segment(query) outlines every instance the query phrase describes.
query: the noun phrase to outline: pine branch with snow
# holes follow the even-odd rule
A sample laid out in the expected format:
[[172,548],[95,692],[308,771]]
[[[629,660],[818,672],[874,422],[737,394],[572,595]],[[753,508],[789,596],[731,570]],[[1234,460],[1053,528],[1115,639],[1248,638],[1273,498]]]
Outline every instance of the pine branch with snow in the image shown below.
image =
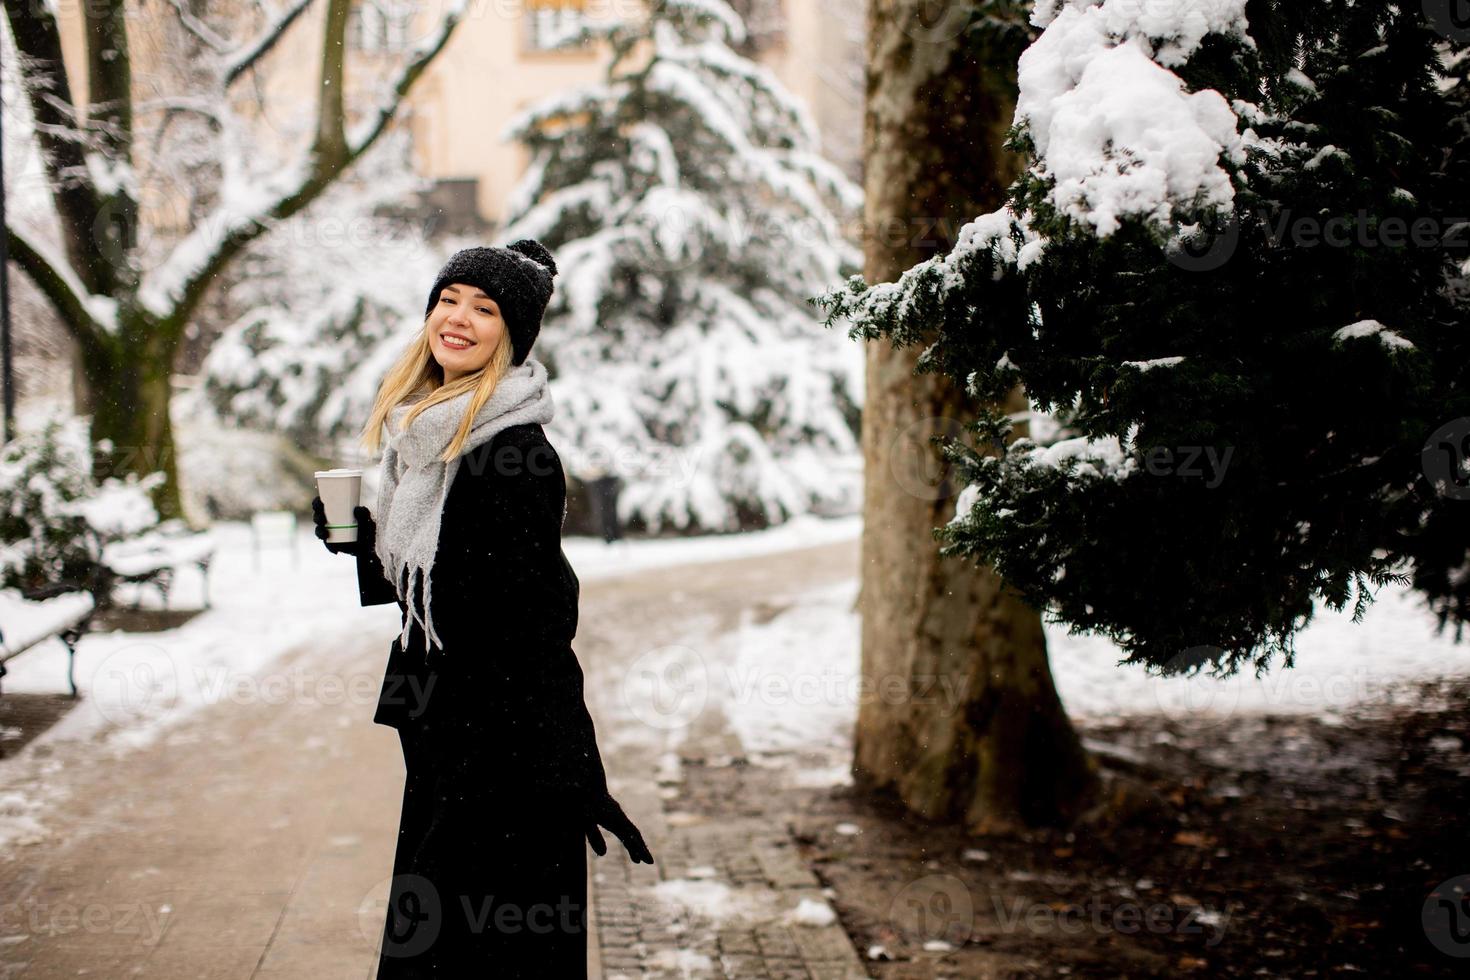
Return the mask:
[[[1463,227],[1470,214],[1464,40],[1436,32],[1417,6],[1304,0],[1195,0],[1166,4],[1041,0],[1031,17],[1040,34],[1020,58],[1013,148],[1029,161],[1003,208],[967,223],[952,251],[907,270],[896,283],[868,285],[858,276],[820,298],[829,319],[850,318],[856,336],[925,346],[918,366],[960,380],[982,407],[973,447],[954,442],[945,452],[972,481],[943,537],[942,552],[987,562],[1028,599],[1074,629],[1108,635],[1136,661],[1169,671],[1265,669],[1277,654],[1290,666],[1293,641],[1318,602],[1363,613],[1375,587],[1409,578],[1446,625],[1470,620],[1470,477],[1470,350]],[[1010,420],[983,406],[1019,384],[1040,410],[1066,413],[1067,426],[1054,445],[1010,438]]]

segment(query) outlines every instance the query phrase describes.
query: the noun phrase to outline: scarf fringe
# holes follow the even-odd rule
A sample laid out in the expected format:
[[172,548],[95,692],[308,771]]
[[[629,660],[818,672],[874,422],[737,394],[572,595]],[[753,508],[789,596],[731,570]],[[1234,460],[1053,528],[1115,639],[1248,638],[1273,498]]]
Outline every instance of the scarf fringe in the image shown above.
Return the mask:
[[[409,574],[410,585],[405,595],[399,595],[407,603],[409,615],[405,620],[400,637],[401,647],[407,649],[413,625],[417,623],[426,639],[426,646],[435,647],[442,651],[444,647],[441,637],[433,623],[432,610],[432,590],[433,578],[428,568],[416,567]],[[416,605],[414,599],[418,592],[413,583],[423,586],[422,605]]]

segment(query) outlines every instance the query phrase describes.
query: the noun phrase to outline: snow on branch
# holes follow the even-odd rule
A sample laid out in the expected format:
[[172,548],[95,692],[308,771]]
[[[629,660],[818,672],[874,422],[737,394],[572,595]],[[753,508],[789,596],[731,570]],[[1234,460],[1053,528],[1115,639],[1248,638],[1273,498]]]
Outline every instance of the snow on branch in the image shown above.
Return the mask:
[[229,42],[211,29],[201,20],[195,16],[181,0],[171,0],[171,4],[178,16],[181,24],[192,34],[218,54],[226,54],[230,49]]
[[410,88],[444,47],[463,16],[468,0],[455,0],[450,5],[437,31],[413,50],[392,87],[392,101],[379,107],[376,117],[367,119],[349,139],[349,161],[356,158],[373,142],[392,119]]
[[117,333],[116,302],[108,297],[91,294],[84,283],[76,277],[69,262],[19,228],[8,227],[10,255],[27,274],[57,310],[64,314],[63,321],[77,338],[84,343],[98,338],[88,336],[86,331],[95,331],[97,335]]
[[1231,35],[1253,46],[1245,31],[1244,0],[1185,0],[1169,4],[1108,0],[1099,6],[1052,1],[1038,5],[1033,21],[1046,30],[1019,58],[1016,122],[1026,126],[1037,153],[1036,176],[1054,183],[1048,198],[1061,213],[1095,228],[1100,237],[1110,236],[1129,215],[1167,223],[1175,205],[1230,207],[1235,197],[1230,177],[1220,165],[1222,154],[1237,163],[1245,158],[1236,116],[1221,94],[1211,88],[1192,93],[1169,67],[1181,65],[1211,33]]
[[224,67],[221,77],[224,86],[228,87],[241,75],[252,67],[277,44],[294,21],[312,4],[315,0],[298,0],[267,27],[255,41],[242,46]]
[[1333,335],[1333,340],[1339,343],[1348,339],[1376,337],[1387,350],[1414,350],[1415,345],[1375,319],[1365,319],[1336,330]]
[[[370,114],[344,141],[327,141],[305,160],[263,181],[224,186],[217,207],[182,241],[158,267],[146,275],[139,291],[139,301],[154,315],[164,317],[192,307],[215,276],[235,254],[279,220],[303,210],[329,186],[333,175],[348,167],[374,143],[390,123],[410,88],[447,42],[465,10],[466,0],[455,0],[444,17],[437,31],[414,51],[392,86],[392,99]],[[319,112],[335,111],[325,104],[319,104]]]

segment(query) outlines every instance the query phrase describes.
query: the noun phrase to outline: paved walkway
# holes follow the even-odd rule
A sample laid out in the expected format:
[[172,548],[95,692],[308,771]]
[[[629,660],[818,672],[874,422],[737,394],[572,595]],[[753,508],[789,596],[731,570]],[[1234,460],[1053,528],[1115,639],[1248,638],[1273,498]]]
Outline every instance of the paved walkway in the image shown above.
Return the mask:
[[[372,980],[401,800],[402,762],[395,732],[370,721],[387,645],[386,636],[295,651],[272,669],[294,694],[283,698],[256,684],[191,716],[156,742],[112,759],[78,746],[59,750],[47,778],[66,787],[68,797],[45,819],[54,836],[13,850],[0,864],[0,978],[106,977]],[[607,856],[589,855],[594,933],[590,953],[593,978],[853,978],[866,976],[841,927],[793,925],[783,915],[803,898],[822,899],[818,884],[796,858],[785,828],[739,821],[693,822],[665,814],[655,773],[682,737],[648,719],[628,693],[649,651],[718,634],[752,602],[852,574],[859,546],[851,541],[777,555],[659,570],[583,586],[582,629],[575,641],[613,790],[645,835],[658,864],[633,866],[611,834]],[[711,920],[700,913],[715,895],[744,910],[740,915]],[[661,895],[669,887],[704,898],[690,907]],[[703,730],[699,738],[734,738],[727,732]]]
[[[714,699],[683,728],[671,724],[682,717],[677,707],[666,703],[652,711],[647,689],[638,686],[652,671],[666,675],[653,697],[671,700],[683,678],[676,670],[700,661],[712,683],[720,676],[719,651],[705,646],[701,638],[722,636],[748,618],[751,610],[783,606],[791,594],[852,576],[859,562],[857,541],[746,559],[658,570],[583,590],[595,612],[575,644],[587,672],[588,697],[609,772],[610,788],[645,834],[657,861],[654,866],[594,860],[592,912],[601,967],[590,974],[607,978],[728,978],[732,980],[850,980],[868,977],[841,926],[793,925],[785,915],[804,899],[828,905],[818,881],[798,859],[787,827],[745,819],[701,820],[684,813],[666,814],[653,774],[661,771],[660,756],[683,751],[698,757],[746,754]],[[712,905],[740,912],[713,921],[696,910]],[[693,902],[661,901],[649,890],[668,887]],[[622,848],[609,837],[609,858]]]

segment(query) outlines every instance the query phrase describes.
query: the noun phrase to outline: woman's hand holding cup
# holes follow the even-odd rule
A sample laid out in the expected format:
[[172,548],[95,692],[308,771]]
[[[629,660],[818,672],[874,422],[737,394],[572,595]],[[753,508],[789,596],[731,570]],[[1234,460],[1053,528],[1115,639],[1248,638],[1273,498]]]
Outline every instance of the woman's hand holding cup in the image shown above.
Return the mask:
[[334,554],[343,553],[354,555],[373,552],[375,545],[375,523],[368,508],[361,505],[356,506],[352,512],[357,522],[357,539],[353,541],[332,542],[329,538],[329,531],[323,502],[319,496],[313,499],[312,504],[316,536],[321,539],[328,551]]
[[354,468],[339,468],[315,472],[318,493],[312,504],[315,533],[331,553],[371,554],[374,548],[374,527],[367,508],[359,504],[362,470]]

